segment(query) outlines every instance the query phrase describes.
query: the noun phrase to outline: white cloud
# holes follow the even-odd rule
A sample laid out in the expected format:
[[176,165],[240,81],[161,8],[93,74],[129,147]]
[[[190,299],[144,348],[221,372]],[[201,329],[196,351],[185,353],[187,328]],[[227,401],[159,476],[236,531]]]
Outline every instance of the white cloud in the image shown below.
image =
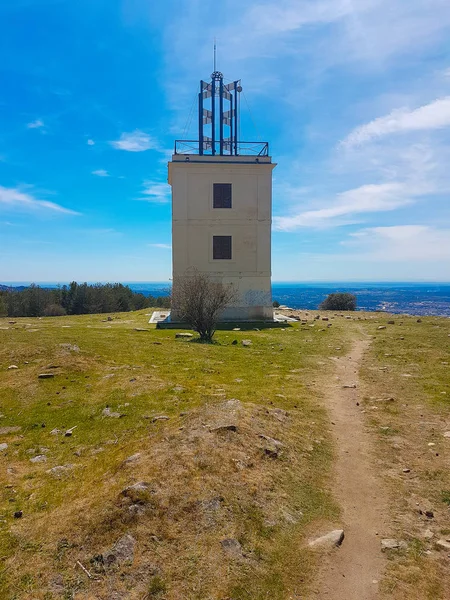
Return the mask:
[[0,206],[3,205],[7,207],[18,208],[33,210],[38,210],[42,209],[60,213],[75,215],[81,214],[77,212],[52,202],[38,199],[31,194],[22,191],[16,188],[7,188],[0,185]]
[[170,201],[170,187],[168,184],[159,182],[145,181],[144,184],[144,188],[141,193],[144,196],[139,199],[149,202],[160,203],[166,203]]
[[357,146],[366,142],[386,136],[390,134],[416,131],[435,130],[450,126],[450,95],[413,110],[405,108],[397,109],[385,116],[376,119],[353,130],[341,144],[347,147]]
[[361,257],[361,254],[369,260],[382,262],[403,261],[429,262],[434,261],[443,262],[447,261],[447,277],[450,277],[450,228],[440,228],[422,225],[396,225],[392,226],[367,228],[350,235],[352,239],[341,243],[342,245],[353,248]]
[[40,119],[38,119],[34,121],[27,124],[27,128],[31,129],[35,129],[44,127],[44,122]]
[[159,243],[150,243],[152,244],[148,244],[148,246],[163,249],[170,249],[173,247],[169,244]]
[[109,177],[109,172],[103,169],[99,169],[97,170],[92,171],[92,174],[101,177]]
[[95,146],[95,141],[91,139],[88,139],[87,141],[87,145],[93,146],[94,144]]
[[158,149],[159,147],[157,141],[148,134],[138,129],[129,133],[122,133],[119,140],[111,141],[110,144],[117,149],[132,152],[140,152],[152,149]]
[[422,194],[423,190],[401,183],[391,182],[393,183],[369,184],[337,194],[336,200],[332,203],[319,209],[304,211],[295,215],[274,218],[275,229],[283,231],[292,231],[302,227],[326,227],[340,225],[354,221],[355,215],[360,215],[366,213],[373,213],[385,211],[391,211],[414,202],[414,196]]

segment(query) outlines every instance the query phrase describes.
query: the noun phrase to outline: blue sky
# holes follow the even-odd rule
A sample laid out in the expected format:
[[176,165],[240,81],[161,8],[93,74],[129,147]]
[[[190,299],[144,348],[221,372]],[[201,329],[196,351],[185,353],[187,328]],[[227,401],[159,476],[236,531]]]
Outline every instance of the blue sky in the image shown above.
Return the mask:
[[222,0],[164,0],[0,0],[1,37],[0,158],[0,281],[168,281],[171,275],[170,189],[167,184],[167,164],[174,139],[196,137],[196,118],[188,120],[201,78],[207,79],[212,69],[212,40],[217,36],[219,68],[228,79],[241,78],[247,102],[243,102],[242,138],[269,141],[273,160],[278,163],[274,176],[273,278],[278,281],[339,280],[450,280],[450,3],[446,0]]

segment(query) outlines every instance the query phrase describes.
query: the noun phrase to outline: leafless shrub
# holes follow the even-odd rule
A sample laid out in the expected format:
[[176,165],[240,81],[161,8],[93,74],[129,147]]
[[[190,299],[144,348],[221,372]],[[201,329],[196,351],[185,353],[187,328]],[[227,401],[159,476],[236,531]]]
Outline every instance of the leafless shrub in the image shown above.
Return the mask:
[[236,297],[236,290],[232,285],[214,281],[211,277],[206,274],[195,272],[178,278],[174,285],[172,296],[172,305],[180,318],[191,325],[194,330],[200,334],[200,341],[211,342],[221,314],[224,310]]

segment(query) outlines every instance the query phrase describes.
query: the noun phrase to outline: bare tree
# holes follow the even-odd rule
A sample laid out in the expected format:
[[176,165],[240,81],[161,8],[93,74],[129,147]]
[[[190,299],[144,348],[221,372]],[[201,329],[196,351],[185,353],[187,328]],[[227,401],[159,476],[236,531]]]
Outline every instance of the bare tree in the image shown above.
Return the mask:
[[216,282],[208,275],[196,272],[178,278],[174,286],[172,296],[172,307],[178,317],[191,325],[194,331],[198,332],[202,341],[211,342],[216,329],[219,318],[224,309],[236,298],[236,289],[230,284],[226,285],[221,282]]

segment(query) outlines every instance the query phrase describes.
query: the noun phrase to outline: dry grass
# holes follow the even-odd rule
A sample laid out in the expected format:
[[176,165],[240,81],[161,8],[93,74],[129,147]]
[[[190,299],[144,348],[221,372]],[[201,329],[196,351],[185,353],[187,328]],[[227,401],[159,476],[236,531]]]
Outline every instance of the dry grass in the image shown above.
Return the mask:
[[[34,319],[0,320],[0,427],[19,426],[21,431],[0,435],[9,448],[0,454],[4,476],[0,499],[1,521],[0,557],[3,565],[0,593],[1,598],[47,600],[54,598],[94,599],[144,598],[241,600],[282,599],[304,595],[312,579],[315,559],[304,547],[305,533],[337,518],[338,511],[328,491],[331,450],[328,426],[313,382],[332,373],[331,356],[347,351],[352,331],[347,322],[335,320],[331,329],[317,322],[284,329],[244,332],[219,331],[214,346],[175,341],[175,331],[134,331],[148,325],[144,311],[116,316],[111,323],[98,316]],[[137,540],[133,563],[106,568],[95,556],[104,555],[127,532]],[[148,489],[135,505],[120,492],[139,481],[148,482]],[[235,553],[221,547],[225,538],[239,541]],[[72,465],[58,478],[47,472],[51,467]],[[50,433],[56,428],[62,432],[76,426],[71,437]],[[104,414],[105,407],[124,416],[114,419]],[[41,372],[54,372],[54,379],[38,380]],[[31,463],[29,459],[43,453],[47,462]],[[231,342],[252,339],[250,349]],[[261,435],[278,440],[283,446],[275,446]],[[77,564],[77,560],[93,575],[91,579]],[[152,421],[156,415],[167,415],[168,420]],[[79,353],[60,344],[78,345]],[[124,462],[137,452],[141,455],[133,462]],[[17,510],[24,511],[21,519],[12,518]],[[216,428],[234,426],[236,431]],[[12,363],[20,369],[7,370]]]
[[[450,439],[444,437],[444,431],[450,431],[450,319],[424,318],[418,323],[417,318],[396,316],[394,325],[386,324],[389,317],[380,315],[378,320],[365,329],[375,337],[370,352],[366,357],[361,375],[365,383],[365,408],[367,419],[378,440],[378,456],[380,472],[384,476],[391,494],[391,515],[394,536],[408,542],[408,552],[391,552],[384,588],[386,598],[398,600],[443,600],[450,597],[449,559],[446,552],[437,550],[435,544],[438,539],[450,536]],[[375,329],[380,324],[388,326],[384,331]],[[426,511],[431,511],[434,516],[426,516]],[[434,536],[429,540],[427,530]]]

